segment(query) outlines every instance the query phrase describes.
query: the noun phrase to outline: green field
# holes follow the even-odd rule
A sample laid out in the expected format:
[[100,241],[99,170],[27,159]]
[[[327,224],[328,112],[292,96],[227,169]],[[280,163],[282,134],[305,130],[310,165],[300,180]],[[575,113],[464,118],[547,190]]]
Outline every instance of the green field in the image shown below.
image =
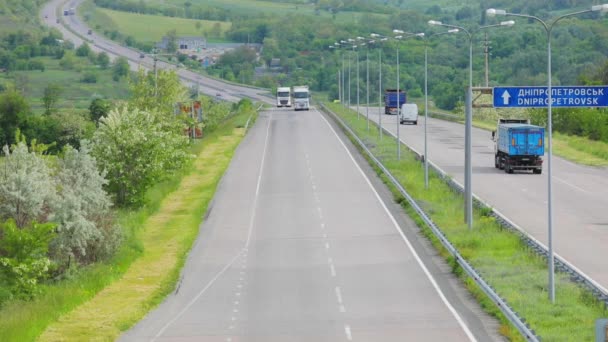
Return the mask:
[[[136,40],[143,43],[150,42],[159,42],[170,30],[176,30],[178,36],[207,36],[206,32],[213,30],[215,25],[219,25],[220,33],[221,37],[231,27],[231,23],[218,21],[198,20],[149,15],[144,15],[98,8],[94,12],[90,12],[90,25],[99,31],[104,31],[99,28],[111,28],[118,31],[127,36],[131,36]],[[200,29],[196,27],[197,22],[201,24]]]
[[[4,84],[17,82],[20,89],[25,89],[24,93],[30,105],[35,112],[43,112],[41,99],[45,88],[52,83],[58,84],[62,89],[56,108],[75,108],[80,109],[87,108],[95,97],[101,97],[116,100],[125,99],[128,94],[128,84],[124,79],[119,82],[112,81],[112,75],[110,70],[101,70],[96,66],[90,64],[86,59],[77,57],[77,66],[72,70],[63,70],[59,65],[59,60],[44,56],[43,60],[46,68],[45,72],[37,71],[16,71],[8,75],[4,73],[0,74],[0,83]],[[87,83],[81,82],[84,72],[95,72],[98,77],[97,83]]]

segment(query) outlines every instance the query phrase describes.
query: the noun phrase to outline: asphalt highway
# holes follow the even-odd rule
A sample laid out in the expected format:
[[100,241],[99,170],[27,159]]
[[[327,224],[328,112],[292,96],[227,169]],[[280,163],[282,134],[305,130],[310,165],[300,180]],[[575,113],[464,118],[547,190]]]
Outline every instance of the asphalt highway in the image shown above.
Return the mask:
[[[175,292],[131,330],[120,338],[125,341],[238,341],[327,341],[346,340],[373,341],[394,340],[455,341],[498,341],[496,322],[486,316],[451,274],[449,268],[418,233],[415,225],[392,200],[391,196],[374,174],[321,114],[315,110],[308,112],[275,109],[264,112],[240,146],[219,187],[198,239],[190,254]],[[58,29],[78,46],[86,36],[95,51],[106,51],[111,57],[122,55],[128,58],[132,69],[151,68],[153,59],[94,34],[87,35],[88,28],[75,16],[64,17],[57,23],[57,9],[77,7],[79,0],[65,2],[54,0],[46,5],[41,15],[44,22]],[[204,93],[231,101],[246,97],[270,103],[271,98],[258,89],[227,84],[179,69],[178,73],[189,85],[199,81]],[[174,68],[159,61],[158,68]],[[72,28],[68,31],[62,21]]]
[[[153,70],[154,60],[153,56],[147,54],[141,59],[141,52],[131,48],[120,45],[94,32],[88,34],[89,27],[76,15],[63,16],[63,9],[77,8],[84,0],[52,0],[46,4],[41,12],[41,21],[48,26],[58,29],[63,34],[64,38],[73,42],[77,48],[86,40],[94,51],[98,53],[104,51],[110,56],[112,60],[118,56],[123,56],[127,58],[132,70],[136,71],[141,68],[148,70]],[[240,86],[226,83],[184,69],[178,68],[174,65],[159,61],[157,63],[157,69],[170,69],[176,72],[188,87],[199,85],[200,92],[227,101],[236,102],[243,98],[249,98],[258,101],[274,103],[273,97],[269,97],[267,90],[252,87]]]
[[[202,225],[200,235],[187,261],[178,289],[134,328],[122,336],[122,341],[421,341],[484,341],[497,339],[492,325],[459,290],[448,269],[437,266],[435,252],[420,246],[415,226],[392,202],[388,193],[380,195],[372,184],[379,183],[371,170],[363,171],[336,131],[318,111],[298,112],[274,109],[264,112],[238,149],[218,189],[210,213]],[[411,242],[402,229],[413,236]]]
[[[576,164],[553,155],[553,223],[554,251],[606,289],[608,285],[608,196],[608,169],[604,167],[589,167]],[[507,217],[532,236],[546,245],[548,232],[547,195],[548,186],[546,156],[542,175],[535,175],[529,172],[509,174],[494,167],[494,144],[491,138],[491,132],[473,127],[472,134],[472,189],[474,194]],[[439,167],[461,184],[464,184],[464,124],[429,118],[427,131],[428,157],[430,161]],[[400,126],[400,137],[403,142],[420,153],[424,153],[424,117],[420,116],[417,125],[405,124]],[[382,115],[383,127],[396,135],[396,115],[391,115],[379,114],[378,107],[369,107],[370,119],[377,123]],[[367,107],[359,107],[362,115],[367,116]]]

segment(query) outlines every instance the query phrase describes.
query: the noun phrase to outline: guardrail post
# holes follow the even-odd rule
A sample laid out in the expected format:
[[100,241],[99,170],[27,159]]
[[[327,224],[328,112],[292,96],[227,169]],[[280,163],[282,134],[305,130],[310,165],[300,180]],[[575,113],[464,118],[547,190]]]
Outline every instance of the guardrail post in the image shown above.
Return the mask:
[[608,319],[597,319],[596,321],[595,328],[596,342],[608,342]]

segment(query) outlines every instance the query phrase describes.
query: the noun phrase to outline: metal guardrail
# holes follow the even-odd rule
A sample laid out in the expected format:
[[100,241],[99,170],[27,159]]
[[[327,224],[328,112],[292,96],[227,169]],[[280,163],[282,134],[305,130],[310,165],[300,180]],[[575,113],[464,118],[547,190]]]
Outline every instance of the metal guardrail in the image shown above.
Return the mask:
[[[608,307],[608,290],[562,257],[558,255],[554,255],[555,267],[560,271],[569,275],[571,280],[589,290],[598,301],[603,302],[605,307]],[[491,211],[491,215],[497,220],[502,227],[511,231],[519,236],[534,252],[543,257],[548,258],[548,247],[530,235],[500,212],[473,194],[473,203],[476,207]],[[454,190],[461,193],[464,193],[464,186],[453,179],[436,165],[429,160],[429,165],[434,172],[439,176]],[[431,115],[443,116],[455,120],[463,120],[463,118],[456,115],[429,111]],[[417,151],[408,146],[411,151],[416,154],[419,160],[423,160],[423,155]],[[392,133],[383,128],[383,131],[392,136]]]
[[383,164],[373,154],[349,126],[345,124],[343,120],[322,104],[319,106],[346,130],[369,157],[382,171],[408,202],[416,212],[424,221],[441,243],[465,272],[469,275],[489,298],[495,303],[505,316],[518,330],[527,341],[540,341],[540,339],[532,329],[528,325],[508,304],[505,300],[500,297],[487,282],[483,278],[460,254],[447,238],[441,230],[424,211]]

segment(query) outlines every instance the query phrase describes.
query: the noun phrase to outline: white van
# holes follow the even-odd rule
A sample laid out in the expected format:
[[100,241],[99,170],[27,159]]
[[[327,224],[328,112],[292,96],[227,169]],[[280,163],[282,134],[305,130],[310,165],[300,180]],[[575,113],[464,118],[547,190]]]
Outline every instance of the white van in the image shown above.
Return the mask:
[[406,103],[402,105],[400,123],[403,124],[407,122],[410,122],[417,126],[418,116],[418,109],[417,104],[413,103]]

